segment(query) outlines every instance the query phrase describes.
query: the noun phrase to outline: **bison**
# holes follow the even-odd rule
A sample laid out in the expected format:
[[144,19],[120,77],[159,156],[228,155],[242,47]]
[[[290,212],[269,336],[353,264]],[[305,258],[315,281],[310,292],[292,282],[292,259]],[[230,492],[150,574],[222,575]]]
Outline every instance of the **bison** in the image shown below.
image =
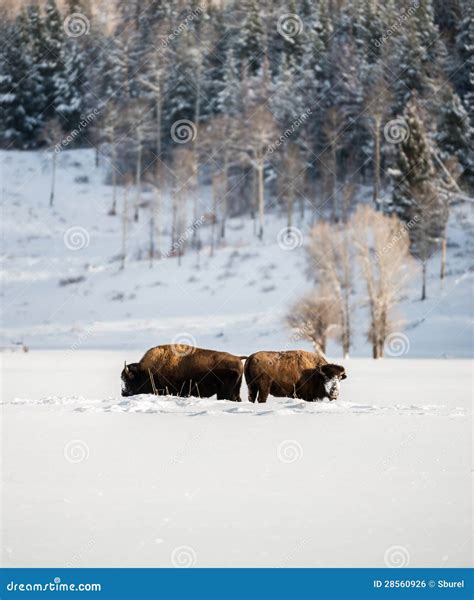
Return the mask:
[[245,364],[244,373],[248,388],[249,401],[254,403],[258,396],[258,402],[265,403],[269,394],[279,397],[294,397],[309,401],[321,400],[327,397],[331,400],[337,399],[339,392],[340,380],[347,378],[344,367],[328,363],[324,357],[314,353],[299,350],[278,352],[266,351],[257,352],[249,356]]
[[216,394],[218,399],[225,399],[240,402],[240,388],[243,375],[243,366],[241,361],[244,357],[235,356],[229,353],[198,348],[182,344],[156,346],[148,350],[139,362],[125,365],[121,375],[122,383],[122,396],[130,396],[140,394],[148,394],[209,397]]

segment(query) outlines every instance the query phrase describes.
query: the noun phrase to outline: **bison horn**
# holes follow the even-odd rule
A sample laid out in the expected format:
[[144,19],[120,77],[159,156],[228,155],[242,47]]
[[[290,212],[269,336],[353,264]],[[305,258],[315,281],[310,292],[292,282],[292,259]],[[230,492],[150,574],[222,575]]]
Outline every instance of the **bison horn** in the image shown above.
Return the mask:
[[129,368],[127,366],[126,361],[124,361],[124,369],[126,374],[128,375],[129,373]]

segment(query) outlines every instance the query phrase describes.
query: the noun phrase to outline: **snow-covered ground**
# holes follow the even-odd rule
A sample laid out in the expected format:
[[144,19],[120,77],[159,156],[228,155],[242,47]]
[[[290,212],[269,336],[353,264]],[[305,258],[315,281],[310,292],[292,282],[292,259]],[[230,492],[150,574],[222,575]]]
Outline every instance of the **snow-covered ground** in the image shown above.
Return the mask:
[[209,400],[119,396],[119,374],[123,352],[75,351],[67,358],[58,350],[3,354],[4,393],[3,420],[3,565],[8,566],[121,566],[136,567],[181,566],[318,567],[436,566],[454,567],[471,565],[470,420],[471,363],[466,360],[388,360],[352,359],[347,361],[348,379],[343,382],[341,397],[338,402],[310,404],[288,399],[270,399],[266,405]]
[[[163,259],[150,268],[146,259],[149,233],[148,209],[142,208],[139,223],[129,223],[128,263],[124,271],[120,271],[121,231],[120,218],[106,215],[111,204],[111,186],[104,185],[105,169],[95,167],[93,150],[74,150],[61,152],[58,157],[58,176],[55,205],[51,210],[48,205],[52,161],[42,152],[0,152],[3,227],[2,264],[4,329],[0,339],[0,345],[24,344],[31,348],[103,348],[116,349],[145,348],[174,339],[196,341],[197,345],[247,354],[260,349],[310,347],[308,343],[292,341],[283,320],[290,306],[310,285],[306,278],[304,243],[312,217],[308,207],[304,221],[295,220],[303,236],[291,251],[278,244],[278,234],[285,225],[285,218],[274,211],[268,215],[264,242],[255,239],[252,222],[248,216],[229,220],[227,245],[218,249],[214,257],[209,256],[210,225],[201,227],[198,232],[203,245],[199,256],[189,249],[178,268],[177,258]],[[401,351],[405,357],[472,357],[472,273],[469,261],[473,248],[471,205],[460,205],[453,210],[449,228],[448,274],[442,287],[439,280],[439,255],[431,259],[427,301],[421,303],[419,273],[415,272],[399,309],[400,329],[408,339]],[[367,319],[361,296],[354,298],[354,356],[370,356],[370,349],[366,340]],[[165,196],[162,209],[161,248],[165,253],[170,247],[169,215],[169,197]],[[203,188],[197,213],[204,214],[209,210],[208,189]],[[335,343],[329,349],[333,355],[341,352]],[[118,208],[121,209],[122,193],[120,189]],[[144,201],[151,196],[145,192]]]
[[[138,224],[131,223],[126,270],[119,270],[120,218],[107,216],[112,194],[90,151],[63,151],[58,158],[58,180],[55,207],[49,208],[50,161],[42,153],[0,152],[3,231],[2,254],[2,354],[2,558],[4,566],[352,566],[468,566],[471,561],[471,428],[472,348],[472,272],[468,263],[472,245],[470,204],[454,207],[449,227],[448,274],[442,288],[438,279],[439,255],[429,265],[428,301],[420,302],[418,276],[410,283],[399,309],[402,335],[389,353],[401,357],[372,362],[365,336],[365,307],[354,297],[354,358],[342,362],[338,345],[329,345],[330,358],[345,365],[348,375],[337,403],[314,403],[271,398],[266,405],[238,404],[214,400],[141,397],[120,398],[120,372],[124,361],[137,361],[149,346],[177,340],[246,355],[260,349],[310,348],[306,342],[291,340],[282,316],[307,287],[304,248],[284,249],[276,240],[285,223],[283,215],[269,214],[263,243],[256,240],[249,217],[230,219],[226,244],[209,257],[210,227],[199,229],[203,246],[199,255],[189,250],[178,267],[177,258],[163,259],[150,268],[146,260],[148,233],[147,208],[143,209]],[[169,221],[162,226],[163,251],[169,248]],[[306,221],[295,221],[305,239],[311,219],[307,211]],[[200,211],[208,210],[208,192],[203,189]],[[9,351],[14,346],[28,345],[29,353]]]

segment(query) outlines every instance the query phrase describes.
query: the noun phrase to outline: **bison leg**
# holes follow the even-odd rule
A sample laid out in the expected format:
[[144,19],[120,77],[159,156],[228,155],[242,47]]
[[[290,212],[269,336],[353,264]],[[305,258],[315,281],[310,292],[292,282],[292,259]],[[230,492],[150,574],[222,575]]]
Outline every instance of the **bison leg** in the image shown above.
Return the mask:
[[239,375],[233,390],[233,395],[231,399],[236,402],[241,402],[240,391],[242,380],[242,375]]
[[270,392],[271,384],[271,380],[261,379],[259,383],[258,403],[265,403],[267,400],[268,396]]
[[249,386],[248,384],[248,400],[253,403],[256,401],[259,390],[258,386],[254,384],[250,384]]
[[230,371],[222,371],[220,372],[215,372],[215,375],[218,380],[217,390],[216,392],[218,400],[223,400],[240,401],[239,394],[241,376],[239,373]]

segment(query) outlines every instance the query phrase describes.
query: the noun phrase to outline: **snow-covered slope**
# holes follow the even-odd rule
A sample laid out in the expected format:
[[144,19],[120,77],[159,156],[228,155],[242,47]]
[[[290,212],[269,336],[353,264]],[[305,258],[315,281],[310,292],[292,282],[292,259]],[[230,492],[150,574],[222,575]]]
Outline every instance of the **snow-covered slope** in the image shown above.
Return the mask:
[[[188,249],[179,267],[177,258],[165,258],[150,267],[146,258],[149,232],[147,208],[142,209],[139,223],[130,222],[128,251],[129,259],[124,270],[120,270],[121,218],[107,215],[111,202],[112,188],[104,184],[106,165],[95,168],[93,150],[76,150],[59,153],[55,206],[48,208],[52,163],[47,154],[36,152],[1,152],[3,238],[2,259],[4,329],[0,344],[9,347],[20,342],[31,348],[119,348],[140,351],[152,345],[178,340],[194,342],[201,346],[247,353],[260,349],[310,347],[304,342],[292,340],[282,318],[290,305],[309,285],[305,275],[305,258],[303,245],[289,251],[276,240],[285,223],[284,215],[269,213],[264,242],[257,241],[250,218],[236,218],[229,221],[227,242],[210,257],[210,225],[201,226],[199,233],[203,244],[200,254]],[[399,310],[403,323],[402,355],[406,357],[469,357],[472,349],[472,274],[467,257],[473,246],[470,205],[459,205],[453,210],[449,228],[448,275],[442,287],[438,278],[439,255],[431,260],[427,302],[419,301],[419,278],[416,273]],[[370,350],[365,339],[366,324],[365,309],[355,297],[354,313],[355,335],[353,352],[354,356],[370,356]],[[164,197],[161,243],[163,252],[169,250],[169,197]],[[203,187],[199,209],[203,214],[209,207],[209,190]],[[308,209],[305,221],[295,222],[305,238],[312,217]],[[340,348],[333,342],[328,351],[333,356],[340,356]],[[119,210],[123,191],[119,190]]]

